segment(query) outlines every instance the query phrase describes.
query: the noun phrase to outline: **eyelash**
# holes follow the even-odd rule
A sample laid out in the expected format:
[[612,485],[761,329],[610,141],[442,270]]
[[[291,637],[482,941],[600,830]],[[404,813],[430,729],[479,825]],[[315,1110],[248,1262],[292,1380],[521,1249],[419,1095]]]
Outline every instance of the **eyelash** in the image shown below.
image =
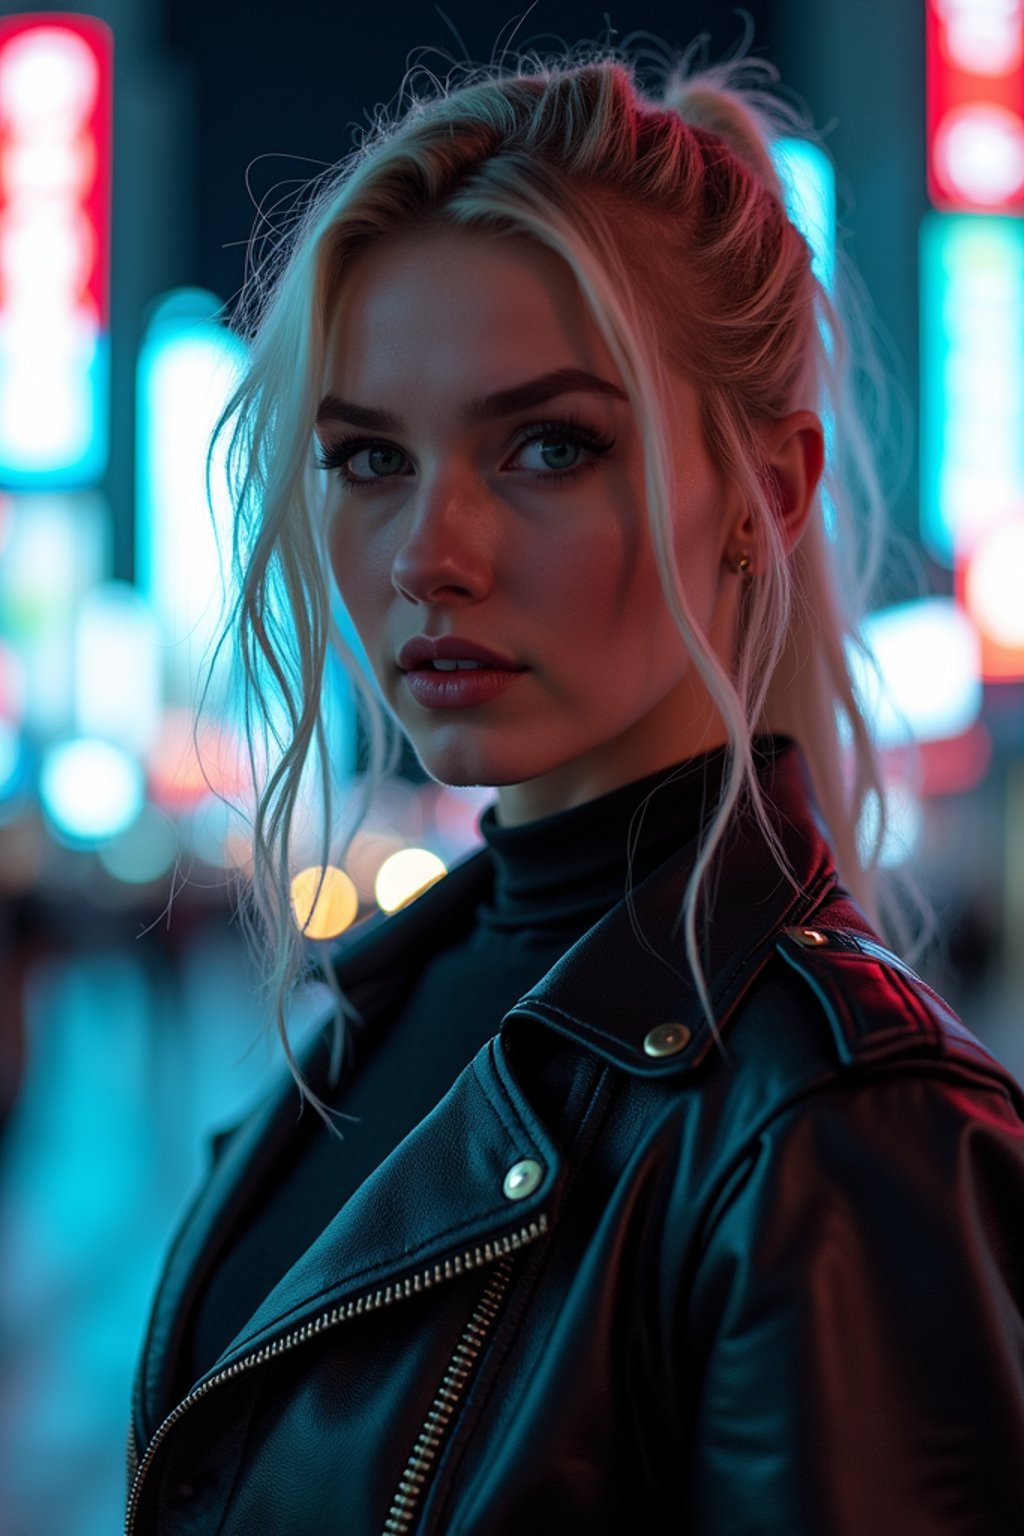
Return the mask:
[[[530,478],[536,482],[567,481],[596,467],[598,460],[615,446],[616,439],[607,437],[571,414],[566,418],[531,424],[517,446],[516,453],[534,442],[550,438],[570,441],[589,450],[595,456],[572,469],[559,471],[528,471]],[[340,479],[347,489],[359,491],[401,476],[390,475],[378,476],[369,479],[356,479],[347,472],[345,465],[359,450],[376,447],[389,448],[394,446],[380,439],[350,436],[317,455],[317,465],[324,470],[336,470]]]

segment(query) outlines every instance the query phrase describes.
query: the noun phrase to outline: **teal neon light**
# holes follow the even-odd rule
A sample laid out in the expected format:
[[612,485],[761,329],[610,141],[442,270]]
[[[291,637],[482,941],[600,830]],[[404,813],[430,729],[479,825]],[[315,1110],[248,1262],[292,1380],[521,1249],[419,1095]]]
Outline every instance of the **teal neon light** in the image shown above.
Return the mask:
[[812,269],[824,288],[831,293],[834,283],[836,236],[835,170],[827,154],[814,142],[793,138],[784,138],[777,141],[773,149],[773,161],[783,183],[787,212],[810,246],[813,253]]
[[[212,490],[217,498],[212,509],[206,496],[206,456],[215,419],[227,400],[246,352],[245,343],[219,320],[223,307],[215,295],[200,289],[180,289],[164,296],[152,309],[137,363],[137,402],[136,583],[156,615],[167,647],[168,697],[173,702],[191,702],[193,685],[221,618],[222,578],[221,558],[232,516],[219,468],[214,470]],[[219,548],[213,518],[223,541]]]
[[969,556],[987,530],[1010,517],[1024,516],[1024,221],[1012,217],[928,212],[922,221],[920,251],[921,301],[921,537],[932,556],[950,567]]
[[18,357],[10,346],[0,347],[0,481],[11,490],[85,489],[102,479],[107,467],[110,435],[109,408],[110,347],[108,334],[73,335],[69,332],[66,346],[55,346],[48,356],[32,358],[29,347]]
[[[836,203],[834,167],[826,152],[814,142],[797,138],[780,138],[773,147],[773,161],[783,186],[786,208],[791,220],[804,236],[812,252],[812,271],[830,297],[834,289],[836,249]],[[834,457],[835,424],[833,413],[822,404],[819,409],[825,438],[826,462],[831,463]],[[836,524],[835,507],[823,484],[820,492],[826,533],[834,538]],[[827,355],[832,356],[832,338],[829,329],[823,325],[822,333]]]

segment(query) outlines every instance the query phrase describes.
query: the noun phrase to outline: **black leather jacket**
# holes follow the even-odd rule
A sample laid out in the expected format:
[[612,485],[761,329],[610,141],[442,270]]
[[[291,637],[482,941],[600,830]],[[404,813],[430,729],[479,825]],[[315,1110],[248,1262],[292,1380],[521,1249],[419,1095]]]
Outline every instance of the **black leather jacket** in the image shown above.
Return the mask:
[[[722,1058],[700,1009],[674,926],[692,848],[663,863],[634,893],[641,945],[624,901],[586,933],[515,1007],[438,1104],[352,1197],[183,1403],[167,1400],[180,1321],[239,1206],[255,1195],[296,1120],[296,1089],[282,1068],[280,1089],[218,1142],[215,1163],[172,1247],[155,1299],[133,1401],[127,1530],[195,1536],[379,1536],[539,1536],[661,1531],[697,1536],[1017,1536],[1024,1523],[1024,1093],[936,994],[881,944],[838,882],[810,797],[804,761],[794,745],[776,757],[769,788],[800,893],[784,881],[752,821],[728,845],[711,934],[711,995],[729,1059]],[[490,852],[482,848],[395,916],[373,920],[342,949],[342,983],[370,1021],[403,984],[418,948],[487,888]],[[319,1092],[326,1089],[327,1036],[318,1025],[300,1058]]]

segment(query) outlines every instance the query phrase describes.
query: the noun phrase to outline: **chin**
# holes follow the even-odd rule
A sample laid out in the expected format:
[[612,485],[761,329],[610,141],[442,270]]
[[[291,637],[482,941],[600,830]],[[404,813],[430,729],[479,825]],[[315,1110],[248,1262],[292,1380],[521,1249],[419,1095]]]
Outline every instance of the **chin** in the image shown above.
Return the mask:
[[451,787],[497,787],[520,784],[557,768],[565,760],[561,757],[521,750],[502,750],[496,742],[489,750],[464,739],[456,743],[422,742],[406,732],[422,769],[434,782]]

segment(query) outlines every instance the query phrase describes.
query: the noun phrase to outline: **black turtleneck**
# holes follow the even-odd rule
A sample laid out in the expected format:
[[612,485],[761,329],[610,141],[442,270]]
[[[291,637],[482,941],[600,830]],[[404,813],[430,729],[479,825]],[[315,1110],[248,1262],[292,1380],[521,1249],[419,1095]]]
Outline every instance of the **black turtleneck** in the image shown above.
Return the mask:
[[479,933],[529,934],[531,939],[544,943],[555,934],[574,942],[625,895],[628,865],[627,849],[633,850],[632,882],[637,884],[698,833],[702,818],[717,802],[726,749],[717,748],[623,786],[573,808],[517,826],[499,825],[496,802],[489,805],[480,817],[479,830],[491,853],[496,874],[492,899],[478,910]]
[[[439,932],[437,949],[391,1019],[377,1019],[354,1043],[354,1061],[333,1096],[333,1106],[360,1119],[338,1121],[344,1140],[330,1136],[319,1117],[307,1109],[297,1124],[290,1157],[279,1165],[259,1204],[232,1235],[201,1294],[186,1337],[177,1384],[181,1398],[226,1347],[268,1293],[368,1176],[434,1107],[482,1045],[498,1031],[502,1017],[588,929],[625,896],[629,847],[633,848],[632,880],[635,886],[694,837],[717,803],[725,764],[725,747],[718,747],[571,808],[518,826],[499,825],[494,802],[483,811],[478,824],[494,865],[494,886],[465,936],[449,944]],[[757,752],[772,756],[789,738],[767,735],[755,738]]]

